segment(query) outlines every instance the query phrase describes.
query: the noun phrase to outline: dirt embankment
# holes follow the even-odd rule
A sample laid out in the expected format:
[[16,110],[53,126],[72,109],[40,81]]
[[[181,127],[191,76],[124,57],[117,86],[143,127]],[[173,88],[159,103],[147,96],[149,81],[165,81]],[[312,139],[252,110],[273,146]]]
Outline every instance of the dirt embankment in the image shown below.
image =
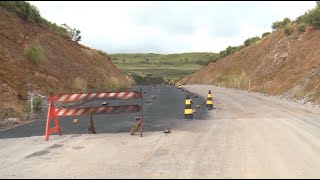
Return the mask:
[[[49,95],[50,93],[83,92],[87,91],[108,90],[113,90],[132,85],[132,81],[129,77],[115,67],[106,57],[101,55],[94,50],[79,44],[39,26],[21,19],[15,15],[0,7],[0,60],[1,64],[0,69],[0,119],[21,114],[23,109],[23,105],[26,101],[28,91],[38,91],[43,95]],[[25,49],[33,44],[37,44],[40,48],[43,55],[39,64],[32,63],[25,55]]]
[[300,34],[297,30],[292,35],[285,35],[284,30],[279,30],[264,38],[255,44],[233,54],[215,63],[212,63],[191,75],[184,78],[181,81],[186,84],[210,84],[243,89],[248,89],[250,80],[250,87],[252,91],[262,92],[272,95],[282,95],[299,99],[307,97],[313,102],[320,103],[320,31],[308,26],[305,32]]

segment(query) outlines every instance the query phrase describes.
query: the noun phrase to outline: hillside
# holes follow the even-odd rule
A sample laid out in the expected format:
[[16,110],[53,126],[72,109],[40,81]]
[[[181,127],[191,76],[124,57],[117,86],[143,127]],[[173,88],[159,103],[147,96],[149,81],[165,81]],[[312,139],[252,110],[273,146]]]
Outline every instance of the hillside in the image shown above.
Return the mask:
[[285,29],[280,29],[265,37],[256,43],[232,54],[214,63],[212,63],[191,75],[184,78],[181,81],[186,84],[211,84],[234,88],[249,89],[249,79],[251,84],[251,91],[256,91],[266,93],[272,95],[283,95],[287,97],[300,98],[308,97],[312,101],[319,103],[320,99],[320,31],[314,27],[308,26],[303,33],[296,30],[290,35],[285,34]]
[[184,76],[190,74],[196,70],[200,69],[206,62],[213,59],[216,55],[215,53],[200,52],[198,53],[192,53],[170,54],[167,55],[163,54],[156,54],[152,53],[146,54],[142,53],[134,54],[110,54],[111,59],[114,64],[120,69],[129,74],[137,74],[141,76],[144,76],[148,74],[153,74],[153,76],[162,76],[165,80],[169,79],[174,80]]
[[11,117],[21,117],[23,113],[23,106],[27,100],[27,92],[36,90],[43,95],[48,96],[51,92],[55,94],[59,93],[82,92],[107,91],[118,90],[132,85],[132,80],[113,65],[111,61],[104,56],[99,54],[97,51],[81,45],[61,35],[52,32],[30,21],[24,20],[15,14],[0,7],[0,59],[1,63],[0,70],[0,98],[2,103],[0,105],[0,119]]

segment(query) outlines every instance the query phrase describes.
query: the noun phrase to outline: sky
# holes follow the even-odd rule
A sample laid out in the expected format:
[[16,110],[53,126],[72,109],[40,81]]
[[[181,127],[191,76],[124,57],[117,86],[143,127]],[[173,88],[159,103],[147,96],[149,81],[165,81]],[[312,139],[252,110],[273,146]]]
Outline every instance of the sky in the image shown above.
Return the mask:
[[52,22],[60,25],[65,23],[73,28],[80,29],[82,38],[80,43],[89,47],[105,51],[110,54],[115,53],[159,53],[164,54],[190,52],[218,52],[224,49],[230,45],[235,46],[241,45],[248,38],[256,36],[260,36],[265,32],[272,32],[271,28],[272,22],[283,20],[283,18],[288,17],[293,20],[307,11],[315,7],[317,1],[238,1],[144,1],[81,1],[77,2],[65,1],[27,1],[37,7],[43,17]]

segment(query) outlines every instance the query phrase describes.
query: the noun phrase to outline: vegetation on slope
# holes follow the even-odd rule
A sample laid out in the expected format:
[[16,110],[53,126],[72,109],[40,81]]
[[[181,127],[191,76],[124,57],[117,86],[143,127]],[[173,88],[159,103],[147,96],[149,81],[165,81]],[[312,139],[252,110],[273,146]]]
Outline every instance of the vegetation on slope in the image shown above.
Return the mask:
[[320,4],[318,1],[316,7],[307,12],[293,21],[287,18],[272,24],[273,33],[263,33],[264,38],[246,47],[237,53],[234,53],[220,60],[205,67],[191,75],[186,77],[181,80],[182,83],[212,84],[220,86],[243,89],[266,93],[272,95],[282,95],[286,97],[300,98],[302,99],[306,98],[320,104],[320,84],[320,56],[319,52],[320,46],[320,33],[318,21],[320,23]]
[[[0,1],[0,17],[1,21],[0,26],[0,57],[1,61],[0,72],[0,98],[2,102],[0,105],[0,128],[7,123],[7,119],[13,117],[23,117],[25,111],[29,111],[30,104],[28,94],[29,91],[35,92],[40,95],[49,96],[50,93],[57,94],[88,92],[119,91],[130,87],[133,83],[132,79],[115,67],[107,57],[107,54],[84,46],[76,42],[80,40],[79,31],[75,31],[74,35],[68,36],[52,31],[52,28],[45,27],[46,20],[42,19],[35,7],[26,2],[16,2]],[[35,110],[39,110],[42,101],[35,99],[34,104]],[[46,107],[46,102],[43,106]],[[72,33],[70,29],[68,32]]]
[[28,2],[24,1],[0,1],[0,7],[2,7],[14,13],[23,19],[34,23],[54,32],[66,37],[72,40],[77,42],[81,40],[80,32],[81,31],[74,28],[69,27],[66,23],[60,26],[47,20],[42,17],[41,16],[39,10]]

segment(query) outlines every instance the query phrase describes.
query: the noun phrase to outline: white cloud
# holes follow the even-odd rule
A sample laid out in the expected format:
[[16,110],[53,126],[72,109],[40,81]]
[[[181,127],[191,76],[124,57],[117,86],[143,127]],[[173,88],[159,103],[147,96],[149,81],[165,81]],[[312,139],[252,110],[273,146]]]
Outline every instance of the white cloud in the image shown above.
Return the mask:
[[273,1],[249,2],[214,2],[127,2],[121,1],[91,2],[57,2],[31,1],[30,3],[38,7],[42,15],[47,19],[60,25],[65,23],[70,26],[81,30],[82,40],[82,44],[95,48],[104,50],[109,53],[126,52],[144,52],[167,53],[197,51],[202,51],[218,52],[230,45],[240,45],[245,39],[255,36],[259,36],[263,33],[271,30],[271,26],[272,22],[281,20],[285,17],[295,19],[309,9],[315,7],[315,1],[295,1],[291,2],[285,1],[271,2]]

